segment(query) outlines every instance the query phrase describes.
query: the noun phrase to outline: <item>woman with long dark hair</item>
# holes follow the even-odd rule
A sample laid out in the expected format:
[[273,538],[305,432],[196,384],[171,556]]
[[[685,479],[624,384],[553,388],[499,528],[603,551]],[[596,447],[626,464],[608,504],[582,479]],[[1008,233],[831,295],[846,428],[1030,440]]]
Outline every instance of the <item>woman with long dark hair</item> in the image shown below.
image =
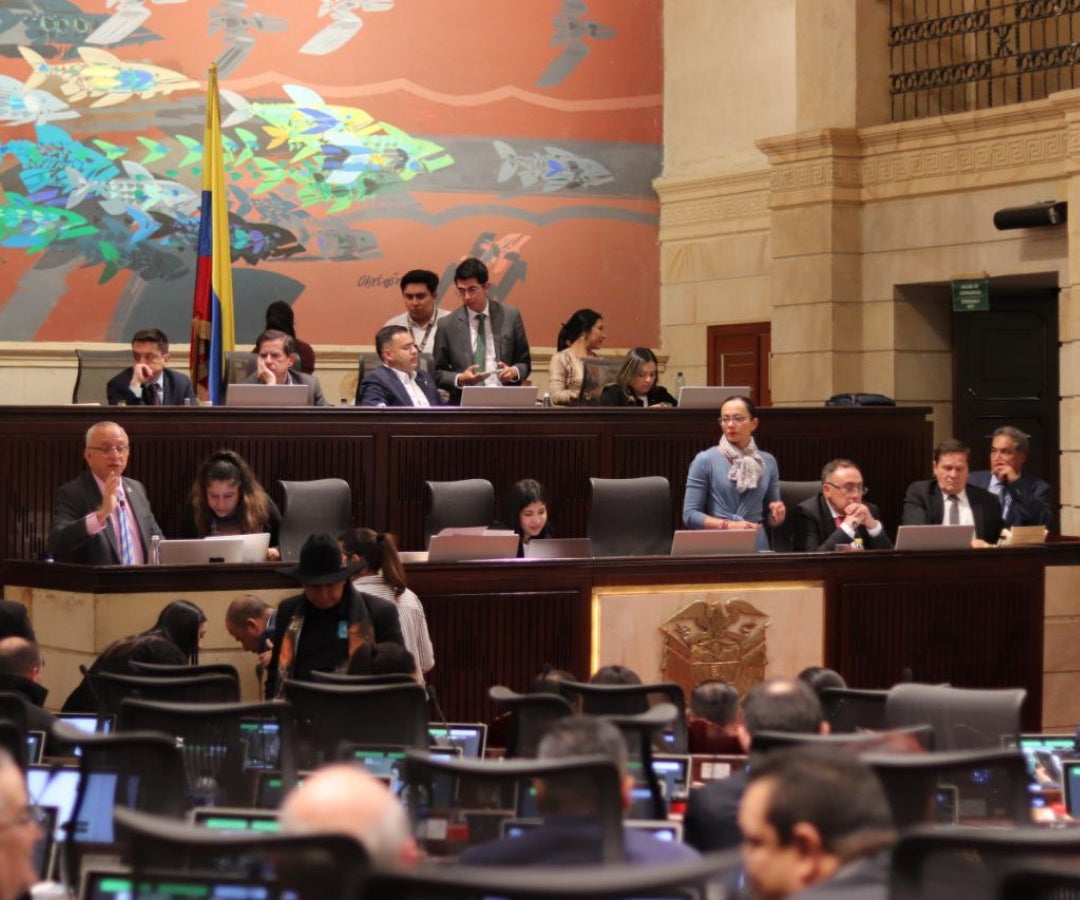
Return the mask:
[[574,312],[560,330],[557,341],[558,352],[552,356],[549,366],[549,389],[552,405],[576,405],[580,401],[584,380],[584,369],[583,358],[594,358],[605,339],[603,316],[590,308],[583,308]]
[[183,512],[181,530],[182,536],[198,538],[270,532],[270,546],[267,559],[279,560],[278,537],[281,521],[281,513],[261,485],[244,459],[233,450],[219,450],[201,464],[191,489],[188,502]]
[[523,556],[525,547],[533,538],[548,539],[552,534],[548,521],[548,503],[543,486],[533,478],[519,480],[511,486],[504,499],[503,512],[507,527],[515,531],[520,537],[518,556]]
[[598,405],[609,406],[632,406],[648,408],[677,406],[677,400],[657,382],[658,372],[658,361],[654,352],[646,347],[635,347],[628,352],[616,377],[616,383],[606,386],[601,395]]

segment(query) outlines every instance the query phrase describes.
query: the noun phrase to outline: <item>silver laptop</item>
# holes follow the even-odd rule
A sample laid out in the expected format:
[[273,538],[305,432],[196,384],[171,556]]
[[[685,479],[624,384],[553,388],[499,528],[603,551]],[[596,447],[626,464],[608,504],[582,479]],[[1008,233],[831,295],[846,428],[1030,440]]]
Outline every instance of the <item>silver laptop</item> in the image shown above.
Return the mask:
[[244,541],[242,535],[233,537],[213,537],[202,539],[180,540],[161,540],[159,546],[160,563],[164,565],[204,565],[215,562],[240,563],[244,561]]
[[496,387],[474,386],[464,386],[462,390],[460,407],[465,408],[530,408],[536,405],[538,388],[534,386],[500,386]]
[[428,552],[428,561],[432,563],[516,558],[518,548],[519,538],[515,533],[503,534],[482,533],[484,534],[438,534],[431,537]]
[[969,548],[975,535],[974,525],[901,525],[898,530],[895,545],[895,550],[952,550]]
[[260,563],[266,561],[270,538],[270,534],[265,532],[251,534],[237,535],[243,542],[242,563]]
[[548,539],[533,539],[524,545],[524,558],[547,559],[567,559],[590,558],[592,554],[590,538],[550,538]]
[[225,405],[229,407],[282,407],[305,406],[309,404],[311,386],[300,384],[275,385],[234,383],[228,386]]
[[677,399],[679,408],[696,409],[712,409],[719,410],[723,402],[733,396],[751,396],[751,390],[749,386],[696,386],[684,385],[680,390]]
[[679,530],[674,533],[671,550],[671,556],[705,556],[755,553],[757,530]]

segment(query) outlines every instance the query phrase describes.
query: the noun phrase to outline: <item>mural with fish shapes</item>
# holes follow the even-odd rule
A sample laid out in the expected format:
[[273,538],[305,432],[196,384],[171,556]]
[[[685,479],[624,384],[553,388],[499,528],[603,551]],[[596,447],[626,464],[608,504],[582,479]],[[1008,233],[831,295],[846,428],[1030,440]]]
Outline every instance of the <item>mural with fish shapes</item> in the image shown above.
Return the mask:
[[0,340],[127,341],[135,329],[158,324],[178,343],[186,342],[193,294],[208,66],[218,65],[239,342],[246,343],[260,330],[266,305],[279,298],[294,304],[300,336],[317,344],[367,344],[385,320],[403,309],[396,280],[409,268],[429,268],[441,275],[440,301],[457,305],[450,281],[457,262],[472,254],[488,262],[495,295],[522,308],[532,343],[551,346],[562,319],[585,304],[604,312],[611,345],[654,343],[658,340],[658,205],[651,185],[661,168],[661,0],[549,0],[496,4],[481,0],[170,0],[9,0],[0,6],[0,272]]

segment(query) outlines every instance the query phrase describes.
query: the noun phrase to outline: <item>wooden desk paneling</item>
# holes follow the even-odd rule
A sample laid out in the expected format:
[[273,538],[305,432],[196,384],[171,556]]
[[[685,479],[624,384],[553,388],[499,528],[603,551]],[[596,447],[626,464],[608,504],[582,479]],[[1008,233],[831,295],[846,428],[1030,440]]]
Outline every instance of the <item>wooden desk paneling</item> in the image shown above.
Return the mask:
[[[535,477],[545,485],[552,499],[551,519],[560,537],[586,535],[590,477],[666,476],[672,486],[672,524],[680,519],[686,471],[693,456],[719,439],[715,413],[685,410],[559,409],[515,410],[239,409],[235,408],[133,407],[0,407],[0,558],[36,559],[44,550],[55,488],[80,473],[85,430],[106,417],[123,425],[133,442],[128,474],[145,483],[156,515],[167,536],[177,535],[181,510],[199,463],[216,450],[226,446],[241,452],[276,501],[281,501],[277,480],[340,477],[352,484],[354,522],[397,534],[401,549],[422,549],[425,506],[424,481],[480,477],[491,480],[499,496],[520,477]],[[932,440],[927,408],[762,409],[757,440],[777,457],[783,479],[816,480],[825,461],[843,455],[858,461],[890,528],[898,522],[904,489],[911,480],[928,476]]]

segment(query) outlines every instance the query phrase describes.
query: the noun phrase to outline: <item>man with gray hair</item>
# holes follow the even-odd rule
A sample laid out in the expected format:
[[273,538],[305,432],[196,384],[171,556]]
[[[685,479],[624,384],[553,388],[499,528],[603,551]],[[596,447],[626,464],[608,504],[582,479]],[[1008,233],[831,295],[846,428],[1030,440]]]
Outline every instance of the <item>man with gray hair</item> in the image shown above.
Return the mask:
[[337,832],[355,838],[365,849],[373,864],[380,869],[400,870],[413,868],[416,864],[417,850],[405,811],[386,785],[358,766],[343,763],[328,766],[307,777],[302,784],[287,795],[280,811],[281,826],[284,833]]
[[1029,447],[1029,436],[1015,427],[1002,425],[993,432],[988,469],[970,473],[967,483],[987,490],[999,499],[1002,509],[1002,517],[1006,527],[1033,525],[1050,526],[1052,519],[1050,485],[1044,481],[1022,473]]
[[0,749],[0,900],[16,900],[27,895],[32,885],[38,880],[33,860],[34,848],[41,836],[41,830],[30,807],[23,773],[7,751]]
[[144,485],[123,475],[129,461],[130,445],[128,437],[121,425],[104,420],[93,425],[86,432],[84,455],[88,469],[75,479],[59,487],[54,496],[52,525],[47,542],[48,550],[56,562],[96,565],[138,565],[150,562],[152,537],[163,535],[153,515]]

